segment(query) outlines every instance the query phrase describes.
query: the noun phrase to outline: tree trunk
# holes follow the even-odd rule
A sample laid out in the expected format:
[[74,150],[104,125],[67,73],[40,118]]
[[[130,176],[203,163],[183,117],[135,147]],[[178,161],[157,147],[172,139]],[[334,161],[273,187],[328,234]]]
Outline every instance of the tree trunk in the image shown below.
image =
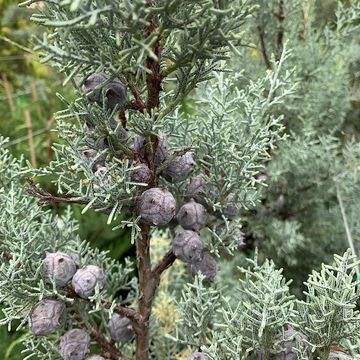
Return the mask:
[[149,322],[151,314],[152,304],[156,289],[159,283],[159,276],[151,271],[150,250],[150,226],[143,224],[141,226],[141,233],[142,237],[138,239],[136,245],[137,249],[137,253],[139,284],[139,296],[138,300],[139,306],[139,312],[143,319],[141,323],[135,326],[136,338],[136,360],[149,360]]

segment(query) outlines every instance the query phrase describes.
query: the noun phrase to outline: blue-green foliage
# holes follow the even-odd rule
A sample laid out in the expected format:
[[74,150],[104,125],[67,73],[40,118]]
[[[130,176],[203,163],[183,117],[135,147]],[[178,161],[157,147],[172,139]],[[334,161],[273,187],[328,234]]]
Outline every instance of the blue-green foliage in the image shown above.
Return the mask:
[[[71,326],[79,312],[90,324],[102,318],[105,322],[108,317],[108,311],[101,304],[101,298],[98,293],[94,297],[93,304],[69,297],[66,292],[60,291],[54,286],[45,284],[43,279],[42,268],[45,252],[63,251],[80,255],[79,267],[90,264],[101,266],[105,271],[107,280],[105,291],[109,309],[117,304],[131,302],[135,295],[136,285],[131,279],[130,275],[133,271],[132,264],[128,260],[124,266],[109,258],[106,253],[93,249],[77,235],[78,227],[73,218],[71,211],[67,211],[62,217],[52,215],[51,210],[43,210],[31,196],[26,193],[22,183],[25,170],[23,162],[14,160],[3,146],[6,142],[1,137],[0,146],[0,164],[1,168],[0,177],[0,238],[1,244],[0,273],[0,299],[3,315],[0,324],[11,326],[17,319],[17,329],[22,328],[27,323],[30,312],[35,303],[44,298],[55,297],[66,302],[69,307],[69,315],[66,327]],[[51,349],[52,359],[58,358],[54,343],[49,349],[45,345],[51,343],[43,338],[31,338],[28,333],[26,337],[27,349],[25,353],[36,355],[40,359],[48,359],[47,351]]]

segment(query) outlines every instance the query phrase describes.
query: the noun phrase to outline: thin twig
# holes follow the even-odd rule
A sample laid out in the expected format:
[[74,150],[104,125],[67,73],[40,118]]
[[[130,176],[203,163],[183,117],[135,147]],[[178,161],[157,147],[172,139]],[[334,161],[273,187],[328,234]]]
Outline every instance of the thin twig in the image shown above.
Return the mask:
[[[141,315],[140,315],[138,311],[132,308],[124,306],[117,306],[112,310],[116,313],[122,316],[124,316],[131,320],[134,323],[139,324],[143,323],[143,319]],[[64,290],[66,294],[67,297],[72,298],[78,298],[84,301],[89,301],[89,300],[81,298],[80,298],[74,290],[74,289],[70,287],[65,287]],[[112,302],[108,300],[104,299],[100,301],[102,305],[105,309],[110,309],[112,306]]]
[[47,124],[48,142],[47,147],[48,157],[48,161],[49,163],[52,159],[54,151],[52,147],[53,143],[52,133],[51,131],[56,117],[52,116],[48,119]]
[[32,97],[36,110],[37,114],[39,118],[39,119],[43,119],[42,111],[39,102],[39,98],[36,83],[34,79],[32,79],[31,82],[31,89]]
[[127,106],[128,109],[131,109],[141,111],[139,112],[144,112],[145,109],[145,105],[140,92],[134,84],[129,83],[129,87],[135,99],[135,102],[129,103]]
[[88,202],[79,198],[63,197],[61,197],[57,196],[45,191],[35,184],[32,179],[27,179],[27,181],[30,186],[30,188],[26,189],[26,192],[35,197],[39,198],[39,205],[42,205],[54,203],[80,204],[88,204]]
[[176,259],[176,257],[172,251],[170,249],[164,256],[161,260],[156,266],[153,270],[152,272],[158,276],[159,276],[167,269],[173,264]]
[[285,19],[284,8],[284,0],[279,0],[279,8],[278,13],[275,13],[275,15],[278,19],[280,24],[279,29],[277,36],[277,48],[278,52],[277,61],[279,60],[283,49],[283,42],[284,32],[283,23]]
[[260,26],[258,28],[260,43],[262,53],[265,64],[268,70],[272,68],[271,63],[268,56],[266,47],[264,37],[264,33]]
[[108,359],[113,360],[131,360],[128,358],[123,356],[121,352],[117,348],[113,342],[107,340],[102,334],[99,328],[95,325],[91,325],[84,322],[82,317],[78,310],[75,307],[71,306],[71,309],[78,323],[80,328],[82,328],[88,332],[92,340],[96,342],[100,347],[104,356]]
[[[357,257],[357,253],[356,252],[354,243],[348,223],[343,202],[338,186],[336,184],[336,192],[338,201],[342,216],[347,239],[349,246],[352,251],[353,255]],[[357,276],[359,276],[360,274],[359,266],[357,266],[356,269]]]
[[11,93],[11,88],[6,75],[5,73],[2,73],[3,86],[5,91],[5,93],[9,106],[10,109],[12,113],[15,111],[15,107],[12,94]]
[[33,131],[31,117],[29,110],[24,110],[25,119],[28,132],[28,139],[32,166],[35,168],[37,167],[36,154],[35,148],[33,135]]
[[[3,145],[3,148],[7,148],[22,142],[24,141],[28,141],[29,139],[29,135],[25,135],[25,136],[20,137],[12,141],[10,141]],[[35,137],[37,136],[45,133],[48,132],[48,129],[42,129],[34,131],[33,132],[33,137]]]
[[126,129],[127,129],[127,120],[126,115],[124,110],[120,110],[118,116],[119,114],[119,119],[121,123],[123,128]]
[[[140,313],[136,310],[129,307],[119,306],[114,307],[114,312],[122,316],[124,316],[131,320],[132,322],[137,323],[139,324],[144,322],[144,320]],[[112,306],[111,302],[107,301],[103,300],[105,301],[102,301],[103,306],[108,309]]]

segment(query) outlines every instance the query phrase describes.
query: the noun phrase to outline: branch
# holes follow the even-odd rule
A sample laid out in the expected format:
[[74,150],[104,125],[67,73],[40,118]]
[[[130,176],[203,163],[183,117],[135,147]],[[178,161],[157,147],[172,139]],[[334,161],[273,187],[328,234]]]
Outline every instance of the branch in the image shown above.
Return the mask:
[[284,0],[279,0],[279,12],[274,14],[278,19],[280,23],[280,27],[277,36],[277,42],[278,54],[278,59],[276,60],[279,60],[283,47],[283,42],[284,32],[283,23],[285,18],[284,11]]
[[129,360],[128,358],[124,357],[121,353],[116,347],[114,343],[110,342],[103,336],[98,328],[94,326],[89,326],[90,330],[90,337],[101,347],[103,355],[107,358],[111,360]]
[[[144,322],[143,318],[138,311],[129,307],[118,306],[114,308],[114,312],[120,315],[124,316],[128,318],[133,322],[139,324]],[[104,300],[102,303],[103,306],[108,309],[113,305],[109,302]]]
[[119,119],[121,123],[123,128],[126,130],[127,128],[127,120],[126,115],[124,110],[120,110],[119,113]]
[[149,356],[149,321],[152,309],[152,305],[155,294],[160,282],[160,274],[172,265],[176,258],[172,251],[169,251],[154,269],[152,272],[151,268],[150,255],[150,227],[145,224],[141,224],[141,231],[142,237],[136,241],[139,279],[139,310],[144,322],[134,327],[136,335],[136,360],[148,360]]
[[[160,33],[152,47],[152,50],[158,59],[155,60],[149,56],[146,61],[146,66],[150,71],[146,78],[147,87],[148,95],[146,106],[147,112],[151,115],[152,109],[159,107],[160,101],[160,93],[162,89],[161,84],[162,80],[161,67],[161,54],[160,37]],[[157,21],[156,16],[154,13],[151,18],[151,22],[149,26],[145,28],[145,34],[146,38],[147,38],[157,31]],[[146,0],[146,7],[153,7],[152,0]]]
[[145,105],[141,96],[141,94],[140,92],[135,85],[134,85],[130,83],[128,85],[135,99],[135,102],[130,102],[127,106],[128,109],[139,110],[137,111],[144,112],[145,108]]
[[[117,306],[114,308],[114,312],[120,315],[124,316],[128,318],[134,323],[140,324],[144,322],[143,318],[138,311],[129,307]],[[70,287],[66,287],[64,290],[66,294],[67,297],[72,298],[78,298],[84,301],[90,302],[89,301],[89,300],[82,298],[80,298],[74,290]],[[111,301],[106,300],[102,300],[101,302],[105,309],[110,309],[112,305]]]
[[306,6],[304,9],[304,14],[302,28],[299,36],[300,40],[304,41],[305,40],[310,14],[311,9],[312,5],[311,1],[308,1]]
[[264,39],[264,33],[259,25],[258,28],[260,43],[261,49],[264,61],[267,68],[267,69],[271,69],[272,67],[268,56]]
[[172,251],[170,249],[164,256],[162,259],[156,266],[153,270],[152,272],[157,276],[160,276],[162,273],[163,272],[173,264],[176,259],[176,257]]
[[114,343],[107,340],[101,333],[100,329],[95,325],[91,325],[88,323],[84,323],[81,315],[77,309],[71,306],[71,308],[78,323],[81,328],[88,331],[90,336],[92,340],[96,342],[100,347],[104,356],[108,359],[113,360],[131,360],[128,358],[123,356],[121,352],[117,348]]
[[133,327],[136,335],[136,360],[148,360],[149,356],[149,321],[151,313],[153,300],[158,283],[153,275],[151,271],[150,248],[150,226],[143,223],[140,224],[141,230],[141,237],[138,238],[136,242],[136,249],[137,263],[139,282],[139,289],[138,302],[139,312],[143,319],[143,323]]
[[[338,185],[336,185],[336,193],[340,209],[346,234],[347,240],[353,254],[353,255],[357,257],[357,254],[354,243],[351,233],[344,207],[342,198]],[[357,277],[358,276],[360,275],[360,270],[358,265],[356,268]]]
[[35,184],[33,180],[31,179],[27,179],[27,181],[30,186],[30,188],[26,189],[26,192],[31,195],[40,199],[38,203],[41,205],[60,203],[75,204],[81,204],[85,205],[89,203],[88,202],[79,198],[71,197],[61,197],[57,196],[45,191]]

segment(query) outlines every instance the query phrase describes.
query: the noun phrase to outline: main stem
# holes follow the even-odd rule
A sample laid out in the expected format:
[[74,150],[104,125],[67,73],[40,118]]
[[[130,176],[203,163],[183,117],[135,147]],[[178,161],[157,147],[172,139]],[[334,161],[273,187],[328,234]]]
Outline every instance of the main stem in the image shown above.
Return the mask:
[[[165,256],[162,262],[153,270],[151,269],[150,248],[150,225],[141,223],[141,236],[136,240],[137,263],[139,282],[138,312],[143,320],[135,324],[134,328],[136,336],[136,360],[149,360],[149,345],[150,341],[149,334],[149,325],[152,308],[153,300],[160,281],[161,272],[171,265],[175,258],[173,255]],[[160,104],[161,81],[162,82],[160,63],[161,63],[161,56],[160,35],[153,45],[153,51],[157,57],[157,60],[148,57],[146,61],[146,66],[150,71],[146,78],[147,92],[147,102],[142,104],[151,117],[154,108],[158,108]],[[147,38],[157,31],[157,20],[155,15],[151,15],[150,24],[145,29],[145,36]],[[156,171],[152,160],[150,166],[153,171],[154,175],[149,187],[156,185]],[[155,153],[158,142],[157,138],[151,139],[153,147],[153,153]],[[146,7],[153,7],[152,0],[146,0]]]
[[136,325],[135,329],[136,335],[136,360],[147,360],[149,356],[149,319],[150,319],[152,303],[156,287],[151,271],[150,250],[150,226],[143,224],[141,226],[141,238],[138,238],[136,245],[139,283],[139,299],[138,310],[143,319],[141,323]]
[[141,238],[138,239],[136,243],[139,284],[139,298],[138,311],[141,316],[140,320],[133,324],[136,336],[136,360],[149,360],[149,344],[150,340],[149,335],[149,324],[152,308],[152,306],[156,291],[159,285],[161,273],[171,266],[176,259],[175,255],[170,250],[166,253],[161,261],[152,270],[150,258],[150,226],[143,224],[141,226]]
[[171,266],[176,259],[176,257],[171,250],[167,252],[159,263],[151,270],[150,251],[150,226],[143,224],[141,226],[141,231],[142,237],[138,239],[136,243],[139,278],[139,307],[138,312],[140,316],[135,319],[134,326],[136,337],[136,360],[148,360],[149,356],[149,324],[154,296],[159,285],[161,273]]

